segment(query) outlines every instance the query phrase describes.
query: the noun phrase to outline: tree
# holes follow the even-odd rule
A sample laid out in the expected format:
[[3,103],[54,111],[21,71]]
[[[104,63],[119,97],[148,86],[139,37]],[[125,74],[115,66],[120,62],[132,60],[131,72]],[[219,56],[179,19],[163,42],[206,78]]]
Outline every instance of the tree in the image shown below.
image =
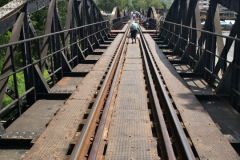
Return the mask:
[[115,6],[119,6],[119,1],[115,0],[97,0],[96,3],[99,8],[104,11],[110,13],[108,12],[112,12],[112,11]]
[[146,1],[144,0],[133,0],[133,8],[134,6],[135,10],[138,10],[140,8],[145,9],[146,7]]
[[1,0],[0,3],[0,7],[1,7],[11,1],[12,0]]

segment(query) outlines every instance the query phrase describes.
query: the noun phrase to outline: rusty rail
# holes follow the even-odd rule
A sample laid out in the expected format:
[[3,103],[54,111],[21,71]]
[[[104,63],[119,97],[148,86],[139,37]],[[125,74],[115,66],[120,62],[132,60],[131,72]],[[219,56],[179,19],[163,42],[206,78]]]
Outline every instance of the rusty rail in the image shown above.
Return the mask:
[[[100,111],[104,104],[104,100],[107,95],[107,93],[111,84],[113,78],[115,73],[117,66],[119,71],[119,64],[120,66],[119,58],[122,54],[125,47],[127,34],[129,32],[125,32],[125,33],[116,54],[114,59],[108,72],[102,86],[94,104],[87,120],[86,124],[85,124],[80,136],[79,140],[75,146],[70,158],[70,160],[81,159],[85,156],[86,150],[86,148],[85,148],[87,144],[90,140],[89,135],[90,137],[91,130],[96,130],[93,127],[96,122],[97,112]],[[95,159],[97,153],[97,149],[99,145],[101,138],[101,134],[105,121],[104,117],[102,117],[101,120],[100,125],[100,129],[97,134],[97,137],[95,137],[94,146],[93,144],[91,155],[90,154],[91,159]],[[107,105],[109,105],[110,101],[107,101]],[[129,25],[127,30],[128,31],[129,29]],[[114,83],[112,84],[115,84],[115,80]],[[104,111],[107,112],[107,111],[108,110]],[[107,96],[110,97],[112,96]]]
[[[155,105],[156,107],[161,130],[165,145],[165,149],[167,154],[167,158],[170,159],[175,159],[173,149],[170,142],[168,133],[166,133],[166,126],[164,121],[162,121],[163,117],[162,118],[162,113],[155,89],[156,85],[160,85],[158,87],[160,88],[163,96],[161,96],[165,98],[160,101],[165,101],[165,104],[167,104],[167,107],[175,126],[174,126],[177,133],[176,133],[180,140],[181,145],[183,149],[185,156],[188,160],[192,160],[196,158],[195,157],[190,146],[185,134],[180,123],[176,114],[173,106],[167,92],[156,67],[149,48],[141,30],[140,29],[141,40],[140,40],[145,64],[152,92],[154,100]],[[154,76],[157,82],[154,88],[153,80],[152,76],[153,78]],[[150,71],[148,67],[151,67],[152,72],[150,74]]]

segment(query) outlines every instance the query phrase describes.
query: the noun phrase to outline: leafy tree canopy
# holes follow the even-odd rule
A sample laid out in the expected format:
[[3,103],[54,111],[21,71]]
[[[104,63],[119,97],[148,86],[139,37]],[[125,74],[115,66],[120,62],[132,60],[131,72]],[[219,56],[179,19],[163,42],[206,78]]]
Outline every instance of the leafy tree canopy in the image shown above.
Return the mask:
[[132,0],[132,4],[131,5],[130,0],[97,0],[96,3],[99,8],[103,11],[110,13],[111,13],[113,8],[117,6],[118,8],[119,6],[120,11],[126,8],[128,8],[133,11],[137,10],[141,7],[143,9],[148,10],[148,8],[152,6],[156,8],[156,9],[160,9],[166,11],[169,7],[163,1],[168,1],[168,3],[170,6],[173,0],[160,0],[162,1],[157,0]]

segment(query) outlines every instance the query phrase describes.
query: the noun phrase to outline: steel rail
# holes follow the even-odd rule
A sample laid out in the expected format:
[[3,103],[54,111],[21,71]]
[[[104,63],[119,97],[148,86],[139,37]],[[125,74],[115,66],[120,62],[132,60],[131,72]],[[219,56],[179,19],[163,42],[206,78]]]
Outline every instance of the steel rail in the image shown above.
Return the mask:
[[[164,145],[167,158],[165,159],[174,160],[176,159],[172,146],[172,145],[169,134],[168,133],[167,127],[163,116],[163,112],[162,112],[159,100],[157,96],[157,94],[156,90],[154,86],[153,80],[151,76],[151,71],[150,73],[149,65],[147,61],[146,54],[143,45],[142,39],[143,39],[142,35],[141,33],[140,44],[143,56],[143,60],[145,65],[146,70],[148,79],[150,86],[151,91],[153,100],[154,101],[154,105],[156,109],[157,113],[159,126],[161,131],[161,135],[164,142]],[[145,43],[144,45],[146,45]]]
[[151,53],[144,36],[143,35],[142,31],[140,29],[140,33],[142,36],[142,40],[145,45],[146,52],[149,60],[149,64],[152,65],[153,71],[152,73],[155,74],[155,75],[160,86],[158,87],[160,87],[163,94],[164,100],[166,101],[168,109],[169,109],[170,114],[175,126],[175,128],[180,139],[183,149],[188,160],[194,160],[195,158],[195,157],[190,146],[185,134],[183,130],[176,114],[174,108],[166,90],[166,89],[161,79],[157,69],[155,65],[154,61],[151,55]]
[[[112,99],[117,82],[120,72],[121,65],[123,61],[124,55],[123,55],[125,51],[126,45],[126,40],[124,40],[124,44],[123,48],[121,52],[121,56],[119,60],[118,67],[117,65],[116,73],[113,80],[108,96],[108,98],[105,105],[104,110],[102,114],[100,123],[99,124],[97,132],[94,139],[90,154],[88,159],[91,160],[95,160],[97,157],[99,147],[102,137],[106,120],[110,106],[112,103],[113,99]],[[127,30],[125,34],[128,33],[129,29],[129,25],[127,29]]]
[[[95,122],[93,120],[96,114],[96,112],[99,107],[101,107],[100,105],[105,98],[105,96],[111,82],[112,78],[114,75],[115,69],[117,65],[117,62],[120,56],[125,40],[127,36],[127,32],[126,32],[123,37],[119,46],[116,54],[109,70],[104,81],[97,97],[96,98],[95,102],[89,115],[87,121],[84,126],[82,131],[81,132],[79,139],[76,145],[75,146],[70,158],[70,160],[74,160],[78,159],[78,158],[83,155],[80,155],[83,149],[84,144],[87,140],[86,138],[89,133],[91,125]],[[90,142],[90,139],[89,140]]]

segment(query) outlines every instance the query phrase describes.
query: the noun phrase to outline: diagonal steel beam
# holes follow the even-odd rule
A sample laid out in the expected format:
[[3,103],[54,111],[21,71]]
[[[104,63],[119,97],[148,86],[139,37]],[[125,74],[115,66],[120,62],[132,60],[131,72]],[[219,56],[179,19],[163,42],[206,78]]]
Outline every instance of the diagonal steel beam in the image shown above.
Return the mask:
[[[19,16],[13,28],[11,37],[9,43],[17,41],[19,39],[20,31],[21,33],[22,24],[24,17],[25,13],[23,11]],[[12,64],[10,56],[10,49],[8,46],[7,51],[5,57],[4,63],[1,74],[0,78],[7,76],[10,73]],[[2,107],[2,104],[5,92],[7,86],[8,78],[6,78],[0,81],[0,104]]]

